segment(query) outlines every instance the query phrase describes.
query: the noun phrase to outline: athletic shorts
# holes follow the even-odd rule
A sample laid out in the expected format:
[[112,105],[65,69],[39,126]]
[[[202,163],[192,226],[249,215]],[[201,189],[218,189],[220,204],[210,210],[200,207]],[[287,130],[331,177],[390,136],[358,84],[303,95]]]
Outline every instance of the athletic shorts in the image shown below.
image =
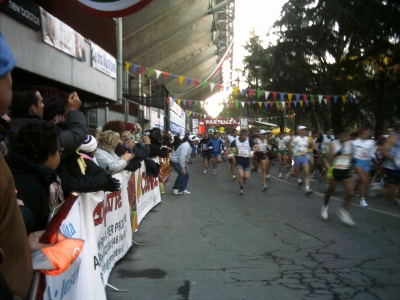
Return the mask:
[[318,159],[319,158],[319,154],[317,150],[315,149],[313,149],[313,152],[312,152],[315,159]]
[[202,154],[202,158],[209,160],[211,159],[211,152],[209,151],[202,151],[201,156]]
[[216,152],[218,153],[211,153],[211,158],[218,158],[216,157],[221,156],[221,152]]
[[236,167],[239,169],[243,169],[245,171],[250,171],[251,169],[250,162],[250,158],[236,157]]
[[357,166],[362,168],[364,172],[369,172],[371,168],[370,161],[371,160],[365,160],[356,158],[352,159],[354,160],[354,166]]
[[287,150],[278,150],[280,149],[276,150],[276,153],[279,154],[283,155],[287,155]]
[[350,173],[349,169],[336,169],[332,167],[330,167],[327,173],[328,178],[333,179],[337,182],[340,182],[344,180],[352,177],[352,175]]
[[197,154],[197,148],[193,147],[192,148],[192,154]]
[[268,152],[267,157],[268,155],[268,157],[271,162],[274,158],[274,153]]
[[386,171],[387,181],[390,184],[400,184],[400,170],[396,170],[385,168]]
[[294,156],[294,164],[295,168],[298,168],[302,166],[300,165],[306,164],[308,165],[309,164],[308,157],[307,155],[298,155]]
[[254,158],[258,161],[264,160],[268,158],[268,155],[266,153],[259,151],[258,152],[254,152]]

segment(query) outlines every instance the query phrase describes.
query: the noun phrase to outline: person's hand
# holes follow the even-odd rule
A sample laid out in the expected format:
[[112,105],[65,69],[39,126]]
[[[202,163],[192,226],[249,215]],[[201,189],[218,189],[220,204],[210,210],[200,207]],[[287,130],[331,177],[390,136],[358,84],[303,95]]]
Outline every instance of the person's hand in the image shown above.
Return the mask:
[[108,185],[106,189],[104,190],[107,191],[114,192],[119,190],[120,188],[120,181],[118,179],[114,178],[113,178],[111,174],[107,174]]
[[151,143],[150,140],[150,138],[146,135],[141,137],[143,138],[143,141],[144,143],[148,145]]
[[18,199],[17,200],[18,205],[23,206],[24,206],[24,202],[22,200]]
[[132,154],[128,152],[127,152],[121,156],[121,160],[122,159],[126,161],[129,161],[135,157],[135,154]]
[[28,242],[31,252],[42,249],[43,248],[51,246],[51,244],[47,244],[39,243],[40,238],[42,237],[45,232],[45,230],[41,231],[33,232],[28,238]]
[[75,92],[73,92],[69,95],[68,100],[68,106],[69,110],[79,110],[82,104],[79,98],[77,93]]
[[186,172],[186,168],[182,168],[182,172],[185,176]]

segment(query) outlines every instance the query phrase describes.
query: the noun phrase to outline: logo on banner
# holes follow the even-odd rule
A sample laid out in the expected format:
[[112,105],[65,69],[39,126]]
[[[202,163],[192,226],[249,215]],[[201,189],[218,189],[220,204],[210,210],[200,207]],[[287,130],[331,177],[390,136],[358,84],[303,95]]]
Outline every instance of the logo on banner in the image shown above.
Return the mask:
[[240,124],[238,119],[234,118],[234,119],[225,120],[207,119],[200,119],[200,125],[204,126],[239,126]]
[[121,191],[120,190],[115,192],[107,194],[106,197],[103,202],[99,202],[93,212],[93,217],[94,225],[96,226],[101,224],[104,223],[104,226],[107,226],[106,221],[106,217],[107,213],[111,212],[120,208],[122,205]]

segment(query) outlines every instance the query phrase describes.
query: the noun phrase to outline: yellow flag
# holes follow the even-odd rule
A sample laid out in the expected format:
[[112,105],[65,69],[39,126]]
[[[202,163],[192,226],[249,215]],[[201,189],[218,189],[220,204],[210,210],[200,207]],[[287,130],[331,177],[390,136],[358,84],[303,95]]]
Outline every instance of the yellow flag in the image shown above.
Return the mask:
[[126,71],[130,71],[129,70],[132,64],[128,62],[125,62],[125,65]]
[[292,93],[288,93],[288,97],[289,101],[291,101],[293,94]]
[[258,102],[258,103],[261,109],[263,103],[262,102]]
[[189,117],[192,113],[192,111],[189,111]]
[[179,81],[181,84],[184,80],[184,77],[183,76],[179,76]]
[[179,105],[181,104],[181,99],[177,99],[178,106]]
[[305,101],[301,100],[299,101],[301,106],[303,106],[303,102]]
[[239,89],[236,85],[234,88],[234,94],[238,95],[237,94],[239,93]]
[[346,103],[346,95],[342,95],[343,104],[344,103]]

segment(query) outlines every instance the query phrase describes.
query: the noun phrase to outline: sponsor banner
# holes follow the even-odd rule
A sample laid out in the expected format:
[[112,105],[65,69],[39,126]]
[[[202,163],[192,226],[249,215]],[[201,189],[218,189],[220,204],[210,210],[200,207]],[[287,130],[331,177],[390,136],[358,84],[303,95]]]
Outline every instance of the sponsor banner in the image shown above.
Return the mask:
[[158,112],[151,110],[150,111],[150,124],[151,128],[160,128],[163,132],[164,130],[164,115]]
[[199,124],[205,126],[235,126],[235,127],[240,125],[239,120],[238,118],[232,118],[227,120],[211,119],[200,119],[200,120]]
[[170,131],[175,134],[180,136],[184,136],[185,134],[185,128],[171,121],[170,122]]
[[248,129],[249,124],[247,118],[241,118],[240,121],[240,128],[243,129]]
[[169,104],[170,102],[170,110],[174,112],[179,118],[184,119],[185,117],[185,113],[183,109],[174,101],[173,102],[170,98]]
[[[161,196],[159,186],[159,179],[151,177],[146,175],[146,168],[144,162],[139,170],[137,170],[130,178],[128,185],[128,189],[130,196],[129,202],[131,206],[132,230],[135,230],[148,212],[159,203],[161,202]],[[154,159],[157,163],[159,162],[158,157]]]
[[108,75],[113,78],[116,78],[116,59],[111,55],[93,42],[91,42],[91,61],[92,67]]
[[[78,281],[83,280],[82,271],[82,261],[90,259],[90,250],[85,242],[84,247],[80,255],[69,267],[66,271],[56,276],[46,275],[46,288],[43,294],[43,298],[46,300],[69,299],[77,299],[80,294],[78,286]],[[82,200],[80,196],[75,202],[66,218],[62,223],[60,227],[60,231],[65,237],[86,240],[86,231],[82,211]]]
[[0,0],[0,8],[8,14],[22,22],[32,28],[38,31],[41,27],[41,22],[40,11],[39,6],[32,2],[28,0]]
[[171,174],[170,159],[170,155],[169,155],[165,158],[159,158],[160,162],[160,166],[159,181],[163,183],[166,183],[169,179]]

